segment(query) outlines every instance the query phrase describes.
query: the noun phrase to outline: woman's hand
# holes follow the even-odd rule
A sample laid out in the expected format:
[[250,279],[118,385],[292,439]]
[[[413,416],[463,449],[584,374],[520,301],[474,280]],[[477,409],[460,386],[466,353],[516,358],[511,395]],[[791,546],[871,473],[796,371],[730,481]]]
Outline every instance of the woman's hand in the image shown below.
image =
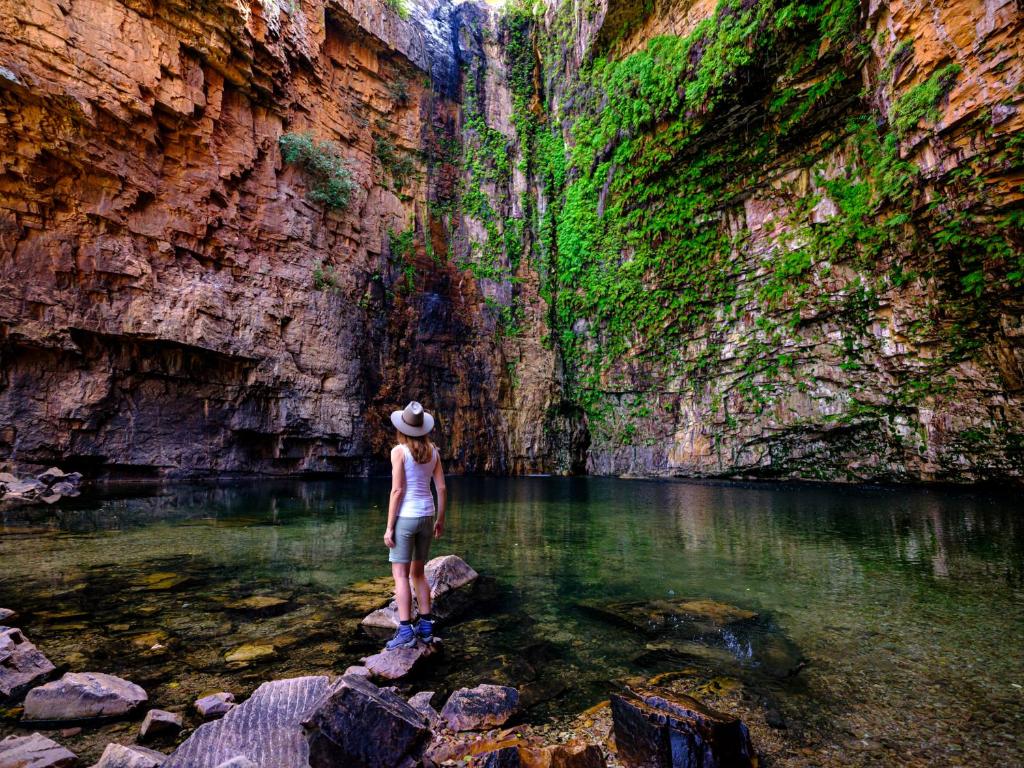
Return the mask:
[[395,547],[394,532],[393,528],[386,528],[384,535],[384,542],[386,546],[390,549]]
[[442,520],[437,520],[434,525],[433,536],[435,540],[440,539],[443,533],[444,524]]

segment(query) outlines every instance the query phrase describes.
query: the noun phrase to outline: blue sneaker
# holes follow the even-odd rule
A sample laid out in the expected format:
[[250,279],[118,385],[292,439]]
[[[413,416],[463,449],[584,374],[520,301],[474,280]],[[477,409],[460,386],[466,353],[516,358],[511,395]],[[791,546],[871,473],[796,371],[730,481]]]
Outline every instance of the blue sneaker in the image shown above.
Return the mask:
[[423,618],[419,618],[414,629],[415,635],[424,642],[428,643],[433,641],[433,630],[434,622]]
[[416,644],[417,638],[416,633],[411,625],[400,625],[393,639],[386,644],[386,650],[392,650],[402,648],[411,648]]

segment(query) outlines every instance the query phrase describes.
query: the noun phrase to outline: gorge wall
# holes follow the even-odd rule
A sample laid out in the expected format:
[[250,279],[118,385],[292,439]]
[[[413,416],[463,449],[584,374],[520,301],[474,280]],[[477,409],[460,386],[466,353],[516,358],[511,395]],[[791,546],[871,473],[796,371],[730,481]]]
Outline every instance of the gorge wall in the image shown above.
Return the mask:
[[[443,453],[452,470],[918,481],[1020,481],[1024,476],[1024,12],[1015,0],[978,2],[594,1],[492,7],[416,0],[403,15],[377,0],[209,0],[0,0],[0,460],[17,465],[58,464],[111,475],[227,472],[372,471],[391,442],[385,414],[415,395],[438,414]],[[281,136],[306,134],[335,143],[355,182],[346,208],[332,209],[310,198],[310,170],[282,158]]]

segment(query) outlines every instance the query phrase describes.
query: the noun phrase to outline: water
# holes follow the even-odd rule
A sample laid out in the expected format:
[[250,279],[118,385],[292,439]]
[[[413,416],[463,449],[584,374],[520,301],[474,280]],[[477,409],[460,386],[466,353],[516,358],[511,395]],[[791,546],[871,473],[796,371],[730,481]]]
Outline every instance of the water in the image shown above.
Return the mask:
[[[449,648],[443,663],[408,684],[408,690],[441,690],[483,681],[516,684],[528,694],[527,722],[546,723],[596,704],[624,681],[636,683],[668,671],[677,690],[695,691],[748,719],[756,743],[780,765],[1024,765],[1021,729],[1024,719],[1024,520],[1014,499],[961,493],[768,486],[751,487],[600,479],[454,479],[447,534],[431,554],[457,553],[493,580],[493,598],[444,631]],[[200,694],[224,688],[245,695],[263,680],[300,674],[337,673],[377,646],[357,628],[365,609],[350,588],[389,573],[382,539],[387,479],[361,481],[271,482],[216,487],[174,486],[150,495],[84,500],[75,508],[8,511],[0,528],[0,604],[20,611],[19,626],[59,666],[117,673],[146,686],[154,706],[183,708]],[[688,626],[647,634],[610,621],[602,609],[615,602],[706,599],[759,614],[755,620],[701,633]],[[87,757],[118,737],[130,738],[136,726],[122,723],[61,740]],[[251,594],[288,601],[265,617],[230,606]],[[249,642],[269,655],[249,663],[227,663],[224,655]],[[0,735],[18,731],[9,711]]]

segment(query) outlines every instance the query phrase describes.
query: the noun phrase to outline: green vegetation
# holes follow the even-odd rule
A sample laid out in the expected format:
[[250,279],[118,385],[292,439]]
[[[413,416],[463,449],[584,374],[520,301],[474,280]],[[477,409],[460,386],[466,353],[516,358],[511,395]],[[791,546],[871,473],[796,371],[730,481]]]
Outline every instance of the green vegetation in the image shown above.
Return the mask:
[[332,265],[325,265],[321,262],[317,262],[314,266],[313,275],[313,286],[316,291],[338,291],[340,288],[340,279]]
[[390,254],[403,278],[405,289],[410,292],[415,288],[414,242],[415,236],[415,226],[411,225],[406,231],[398,232],[391,228],[387,231]]
[[950,64],[935,72],[926,80],[905,93],[896,101],[892,108],[891,121],[898,133],[903,135],[916,128],[922,119],[935,120],[938,116],[937,105],[954,84],[961,70],[960,65]]
[[328,140],[317,140],[308,132],[300,133],[290,132],[282,135],[279,140],[284,162],[301,166],[309,181],[309,197],[312,201],[329,209],[340,210],[347,207],[352,193],[356,187],[346,160],[342,156],[341,147],[335,142]]
[[374,134],[374,154],[380,163],[383,173],[391,178],[395,192],[402,192],[411,179],[416,175],[416,168],[415,163],[411,155],[398,149],[389,136]]
[[384,0],[385,4],[403,20],[408,20],[410,17],[410,11],[407,0]]

